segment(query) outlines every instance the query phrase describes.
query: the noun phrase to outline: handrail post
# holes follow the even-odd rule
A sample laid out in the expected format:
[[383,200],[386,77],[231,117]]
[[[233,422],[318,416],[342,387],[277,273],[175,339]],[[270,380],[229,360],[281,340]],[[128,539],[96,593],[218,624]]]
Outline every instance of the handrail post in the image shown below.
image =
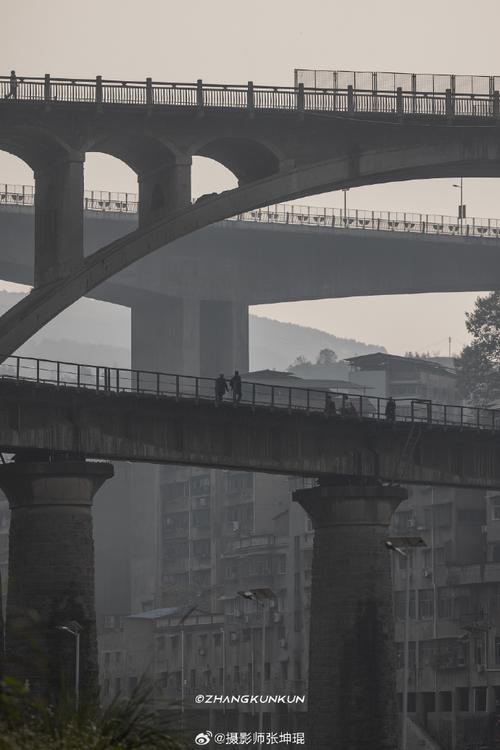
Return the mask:
[[96,387],[96,391],[99,391],[99,366],[97,366],[96,369],[96,381],[95,385]]
[[57,380],[56,381],[58,387],[60,384],[60,363],[58,360],[56,367],[56,376]]
[[136,372],[136,393],[139,394],[140,392],[140,372],[138,369]]
[[480,408],[477,408],[476,411],[476,424],[478,430],[480,427]]
[[153,93],[152,78],[147,76],[146,81],[146,103],[149,107],[153,104]]
[[180,396],[180,376],[178,375],[176,375],[176,400],[179,400]]
[[102,76],[98,75],[96,78],[95,96],[95,100],[97,104],[102,104],[103,100]]
[[198,79],[196,86],[196,95],[197,109],[202,112],[204,106],[203,84],[202,79]]
[[297,110],[300,112],[304,112],[305,108],[305,97],[304,86],[303,82],[298,84],[297,97]]
[[493,95],[493,116],[497,119],[500,115],[500,96],[499,91],[494,90]]
[[40,381],[40,360],[38,359],[35,361],[37,362],[36,371],[37,383],[41,382]]
[[377,420],[380,420],[380,405],[381,401],[380,397],[377,397]]
[[412,399],[411,404],[411,421],[413,424],[414,420],[414,402]]
[[197,375],[195,378],[195,400],[197,404],[199,400],[199,378]]
[[454,116],[454,97],[451,89],[446,89],[445,96],[445,108],[446,116],[450,118]]
[[462,429],[463,427],[464,408],[464,407],[461,404],[460,411],[460,425]]
[[354,95],[353,86],[348,84],[347,89],[347,111],[350,113],[354,112]]
[[120,370],[121,369],[117,368],[116,373],[116,389],[118,395],[120,391]]
[[255,403],[256,387],[254,382],[252,385],[252,408],[255,409]]
[[18,382],[20,379],[20,356],[16,357],[16,378]]
[[80,364],[77,364],[77,388],[80,389]]
[[274,407],[274,386],[271,386],[271,403],[270,405],[271,411]]
[[397,87],[396,92],[396,112],[399,116],[403,116],[404,112],[403,101],[403,96],[402,87]]
[[160,374],[158,371],[156,374],[156,394],[158,398],[160,395]]
[[52,97],[51,96],[51,79],[50,74],[45,74],[44,79],[44,100],[46,101],[50,101]]
[[254,95],[254,86],[253,81],[248,81],[247,90],[247,108],[249,112],[253,112],[255,108]]

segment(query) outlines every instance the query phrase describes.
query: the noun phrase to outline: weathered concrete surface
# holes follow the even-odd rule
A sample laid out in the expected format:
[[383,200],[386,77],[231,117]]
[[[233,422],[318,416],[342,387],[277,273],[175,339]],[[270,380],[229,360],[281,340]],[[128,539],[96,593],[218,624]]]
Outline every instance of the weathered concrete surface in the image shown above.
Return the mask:
[[310,750],[329,750],[333,748],[355,750],[396,750],[398,729],[396,698],[394,624],[389,553],[383,544],[393,512],[402,500],[407,499],[407,491],[401,487],[347,486],[326,486],[296,491],[293,496],[309,514],[315,530],[312,569],[307,745]]
[[98,671],[94,592],[94,553],[91,508],[94,495],[103,482],[114,474],[111,464],[79,461],[58,461],[50,463],[13,463],[0,467],[0,486],[7,496],[12,513],[9,537],[9,578],[6,620],[6,672],[23,682],[28,679],[33,695],[49,700],[60,694],[61,690],[71,696],[75,693],[75,637],[56,628],[74,619],[82,626],[80,641],[80,687],[82,699],[96,699],[98,687]]
[[[405,423],[394,424],[346,417],[326,418],[323,413],[289,413],[285,410],[226,405],[217,408],[212,401],[177,401],[173,398],[158,398],[127,393],[82,392],[69,388],[2,381],[0,385],[0,445],[5,452],[34,448],[102,459],[207,466],[323,478],[338,475],[378,478],[394,482],[411,426]],[[422,425],[422,433],[413,454],[405,465],[404,483],[438,484],[484,488],[500,488],[500,435],[498,431],[450,428]]]

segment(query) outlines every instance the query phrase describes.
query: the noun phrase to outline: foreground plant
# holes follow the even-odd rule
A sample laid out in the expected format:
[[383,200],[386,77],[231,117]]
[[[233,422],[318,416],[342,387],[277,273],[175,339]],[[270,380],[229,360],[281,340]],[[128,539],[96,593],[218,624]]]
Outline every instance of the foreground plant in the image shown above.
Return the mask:
[[106,709],[100,709],[90,704],[85,704],[76,709],[72,701],[64,698],[55,706],[45,706],[33,700],[28,691],[19,682],[6,678],[0,685],[0,750],[184,750],[189,746],[179,731],[172,727],[173,716],[166,718],[153,710],[149,702],[152,689],[142,681],[128,698],[116,698]]

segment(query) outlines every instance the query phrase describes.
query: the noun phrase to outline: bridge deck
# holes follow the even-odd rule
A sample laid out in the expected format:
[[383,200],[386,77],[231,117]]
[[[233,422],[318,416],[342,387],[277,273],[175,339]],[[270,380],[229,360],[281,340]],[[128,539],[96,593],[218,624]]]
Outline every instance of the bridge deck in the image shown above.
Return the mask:
[[398,400],[394,422],[385,418],[385,399],[308,389],[247,382],[243,383],[241,403],[216,403],[214,379],[12,357],[0,369],[0,445],[5,452],[42,450],[103,459],[198,465],[314,477],[357,476],[390,481],[492,488],[500,487],[500,411],[434,403],[428,401]]

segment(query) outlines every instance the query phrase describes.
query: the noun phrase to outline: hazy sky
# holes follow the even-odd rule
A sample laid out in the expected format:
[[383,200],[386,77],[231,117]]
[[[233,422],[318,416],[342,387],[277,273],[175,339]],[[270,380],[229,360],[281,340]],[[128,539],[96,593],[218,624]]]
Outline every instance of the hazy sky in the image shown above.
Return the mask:
[[[21,4],[2,2],[2,44],[0,48],[0,72],[6,76],[13,67],[19,74],[90,77],[100,74],[106,78],[193,81],[199,78],[211,82],[293,85],[293,68],[459,73],[485,75],[500,74],[498,58],[498,29],[500,25],[500,4],[492,0],[476,0],[472,16],[470,3],[463,0],[376,0],[329,0],[254,0],[250,3],[239,0],[193,0],[186,4],[169,0],[87,0],[83,3],[75,0],[24,0]],[[335,300],[268,306],[254,310],[284,320],[315,326],[339,334],[381,343],[396,353],[415,348],[447,351],[449,335],[456,350],[466,341],[463,312],[471,307],[475,294],[457,294]],[[351,189],[347,197],[351,207],[456,214],[458,192],[448,179]],[[135,191],[135,175],[124,165],[108,156],[88,155],[86,188]],[[500,216],[500,180],[465,180],[468,216]],[[195,195],[232,186],[235,179],[223,168],[200,159],[194,168],[193,191]],[[0,182],[32,183],[32,172],[17,159],[0,151]],[[342,205],[341,193],[308,198],[310,205]]]

